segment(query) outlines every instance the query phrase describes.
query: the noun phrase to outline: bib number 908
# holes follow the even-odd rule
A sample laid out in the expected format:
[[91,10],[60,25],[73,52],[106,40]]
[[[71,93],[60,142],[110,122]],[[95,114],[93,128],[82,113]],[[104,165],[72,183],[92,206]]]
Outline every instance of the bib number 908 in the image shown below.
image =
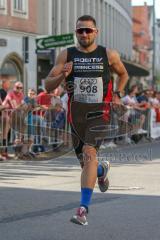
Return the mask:
[[84,93],[84,92],[91,93],[97,93],[97,86],[92,86],[88,85],[88,86],[81,85],[80,88],[81,92]]

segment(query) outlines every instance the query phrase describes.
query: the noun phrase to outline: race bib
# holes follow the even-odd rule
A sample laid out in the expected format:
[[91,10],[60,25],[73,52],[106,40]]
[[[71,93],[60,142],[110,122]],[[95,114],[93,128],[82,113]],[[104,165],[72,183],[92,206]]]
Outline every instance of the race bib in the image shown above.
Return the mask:
[[103,81],[101,77],[93,78],[83,78],[75,77],[74,80],[74,100],[79,102],[90,103],[101,103],[103,100]]

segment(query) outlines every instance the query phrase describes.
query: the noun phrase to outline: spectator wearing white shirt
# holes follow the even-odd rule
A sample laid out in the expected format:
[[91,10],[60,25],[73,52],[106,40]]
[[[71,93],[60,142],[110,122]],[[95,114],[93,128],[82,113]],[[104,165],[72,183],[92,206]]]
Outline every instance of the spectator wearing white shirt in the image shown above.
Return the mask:
[[145,120],[145,116],[144,111],[147,109],[144,107],[144,103],[138,103],[136,96],[136,95],[138,92],[138,87],[137,85],[133,85],[129,91],[128,95],[127,95],[122,98],[122,102],[126,105],[127,105],[129,109],[128,116],[128,120],[138,128],[139,128],[137,133],[141,134],[146,132],[143,128],[143,127]]

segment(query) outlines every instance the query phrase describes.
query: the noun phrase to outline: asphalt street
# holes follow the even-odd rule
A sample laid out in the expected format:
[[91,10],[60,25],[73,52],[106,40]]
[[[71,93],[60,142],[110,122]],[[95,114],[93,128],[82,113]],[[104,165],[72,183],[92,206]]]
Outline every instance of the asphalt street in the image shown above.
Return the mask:
[[111,160],[110,181],[110,187],[107,193],[100,193],[98,187],[96,186],[88,218],[89,226],[80,226],[69,222],[70,218],[79,205],[80,191],[80,185],[79,181],[80,177],[80,166],[72,153],[65,156],[55,159],[43,161],[9,161],[0,163],[0,240],[70,240],[74,239],[79,240],[95,240],[99,239],[104,240],[160,240],[160,157],[159,142],[151,143],[103,150],[99,157],[101,160],[106,158]]

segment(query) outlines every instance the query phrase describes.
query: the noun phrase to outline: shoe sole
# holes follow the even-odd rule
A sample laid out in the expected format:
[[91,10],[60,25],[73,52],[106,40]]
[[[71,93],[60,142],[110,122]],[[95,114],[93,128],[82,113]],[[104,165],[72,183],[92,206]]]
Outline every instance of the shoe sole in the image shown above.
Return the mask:
[[[98,183],[99,188],[101,192],[106,192],[108,190],[109,186],[109,181],[108,176],[105,181],[106,185],[104,189],[103,185],[102,187],[101,184]],[[110,164],[108,161],[108,169],[107,176],[110,169]],[[103,167],[103,164],[102,165]],[[104,165],[105,167],[105,164]]]
[[70,219],[70,222],[74,223],[78,225],[83,225],[84,226],[88,225],[88,222],[86,222],[84,223],[73,217],[73,218]]
[[107,182],[106,188],[104,188],[98,183],[99,188],[101,192],[106,192],[108,190],[109,186],[109,179],[107,178],[105,182]]

